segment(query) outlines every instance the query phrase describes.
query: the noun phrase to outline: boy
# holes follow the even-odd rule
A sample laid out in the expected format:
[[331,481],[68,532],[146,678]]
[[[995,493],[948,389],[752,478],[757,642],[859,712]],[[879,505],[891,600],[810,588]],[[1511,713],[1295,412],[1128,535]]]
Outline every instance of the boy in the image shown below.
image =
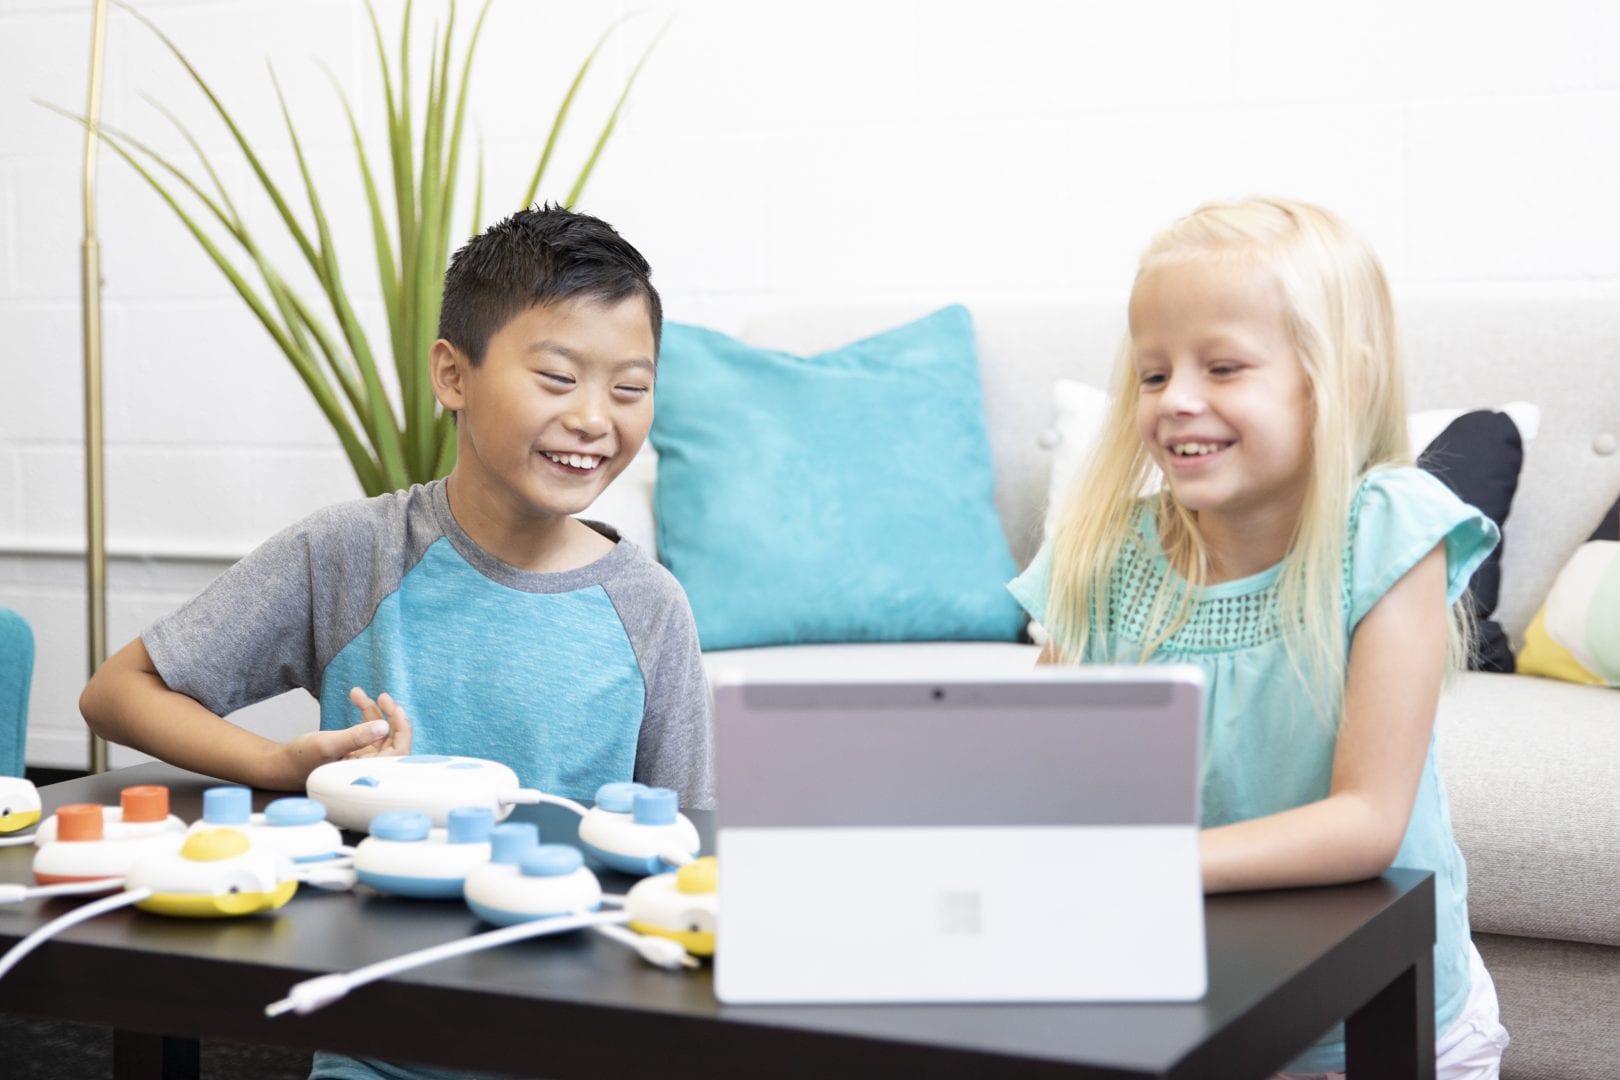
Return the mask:
[[[447,479],[326,509],[279,533],[107,661],[84,689],[80,709],[95,733],[187,769],[264,789],[300,790],[313,767],[347,756],[415,752],[491,757],[512,767],[526,786],[587,800],[603,782],[631,779],[676,789],[683,807],[712,806],[712,771],[707,688],[688,602],[672,576],[612,530],[575,519],[632,460],[650,430],[662,313],[646,261],[604,221],[551,206],[525,210],[491,227],[456,252],[446,276],[439,337],[431,349],[431,379],[439,403],[456,414],[457,461]],[[300,686],[321,701],[321,729],[279,744],[225,721],[224,713]]]

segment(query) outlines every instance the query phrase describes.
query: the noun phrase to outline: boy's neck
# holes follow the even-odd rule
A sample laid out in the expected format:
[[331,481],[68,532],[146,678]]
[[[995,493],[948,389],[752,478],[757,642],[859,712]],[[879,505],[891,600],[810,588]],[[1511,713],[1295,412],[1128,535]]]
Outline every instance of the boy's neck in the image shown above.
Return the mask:
[[523,571],[553,573],[577,569],[596,561],[613,549],[614,542],[571,516],[557,515],[524,518],[500,513],[499,509],[465,490],[465,483],[453,471],[446,483],[446,493],[452,516],[468,537],[484,551],[507,565]]

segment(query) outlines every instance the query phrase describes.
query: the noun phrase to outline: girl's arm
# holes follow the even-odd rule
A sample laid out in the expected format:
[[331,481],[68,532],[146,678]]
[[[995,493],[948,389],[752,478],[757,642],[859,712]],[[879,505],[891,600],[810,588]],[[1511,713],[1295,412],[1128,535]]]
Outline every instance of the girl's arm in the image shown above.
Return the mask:
[[1351,641],[1345,695],[1328,796],[1320,801],[1261,818],[1203,830],[1201,841],[1204,886],[1209,892],[1346,882],[1378,875],[1390,866],[1408,825],[1429,744],[1445,666],[1447,644],[1446,559],[1443,545],[1438,545],[1394,585],[1359,622]]

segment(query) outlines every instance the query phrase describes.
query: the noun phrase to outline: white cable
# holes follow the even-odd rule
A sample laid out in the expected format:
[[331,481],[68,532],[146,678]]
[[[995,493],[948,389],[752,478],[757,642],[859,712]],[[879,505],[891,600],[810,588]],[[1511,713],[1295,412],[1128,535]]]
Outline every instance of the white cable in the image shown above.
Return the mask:
[[582,817],[587,813],[586,808],[581,804],[565,797],[545,793],[535,789],[522,788],[501,792],[497,800],[503,804],[522,805],[531,805],[539,803],[549,803],[566,807]]
[[626,921],[627,916],[621,912],[588,912],[571,915],[535,919],[381,961],[346,973],[335,973],[303,981],[293,986],[286,997],[265,1007],[266,1017],[276,1017],[290,1011],[305,1015],[341,998],[353,989],[384,978],[446,959],[526,939],[609,923]]
[[688,851],[678,848],[669,848],[658,851],[658,857],[666,863],[678,867],[687,865],[695,861],[695,856]]
[[644,960],[658,967],[673,970],[683,967],[696,968],[699,964],[680,943],[670,938],[640,934],[618,925],[605,924],[594,927],[596,931],[635,950]]
[[49,885],[31,886],[20,884],[0,884],[0,905],[19,903],[29,899],[66,895],[74,895],[100,893],[120,887],[124,879],[119,876],[98,879],[58,883]]
[[535,801],[562,806],[571,810],[582,818],[586,815],[587,809],[580,803],[565,797],[541,793]]
[[81,906],[45,924],[17,942],[0,960],[0,978],[28,954],[58,932],[103,913],[120,907],[132,905],[150,897],[153,892],[149,889],[139,889],[122,892]]

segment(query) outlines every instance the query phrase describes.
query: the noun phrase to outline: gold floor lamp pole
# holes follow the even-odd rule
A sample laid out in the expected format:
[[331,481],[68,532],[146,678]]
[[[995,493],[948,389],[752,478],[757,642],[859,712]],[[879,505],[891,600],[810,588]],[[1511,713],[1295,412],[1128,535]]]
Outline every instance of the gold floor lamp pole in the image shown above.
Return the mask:
[[[103,431],[100,246],[96,236],[96,156],[105,41],[106,1],[94,0],[93,19],[83,177],[84,237],[82,244],[82,300],[84,379],[89,674],[93,675],[107,656],[105,513]],[[107,770],[107,742],[93,733],[89,736],[89,769],[93,774]]]

